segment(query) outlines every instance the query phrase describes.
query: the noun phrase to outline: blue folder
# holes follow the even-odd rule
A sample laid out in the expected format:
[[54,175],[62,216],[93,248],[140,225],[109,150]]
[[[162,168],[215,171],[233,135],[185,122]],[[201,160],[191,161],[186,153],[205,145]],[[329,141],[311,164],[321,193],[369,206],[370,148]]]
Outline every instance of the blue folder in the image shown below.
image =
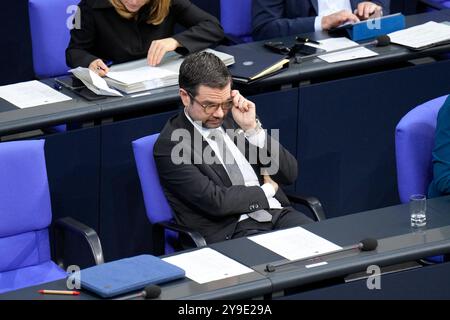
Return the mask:
[[347,32],[348,35],[351,40],[356,41],[364,40],[377,37],[381,35],[385,35],[405,28],[405,16],[399,13],[398,14],[394,14],[351,24],[346,24],[342,26],[330,30],[328,33],[338,35],[343,32]]
[[107,298],[141,289],[150,284],[158,284],[185,277],[185,272],[183,269],[164,261],[157,257],[150,255],[142,255],[114,261],[94,266],[80,271],[82,288],[87,289],[97,294],[102,297]]

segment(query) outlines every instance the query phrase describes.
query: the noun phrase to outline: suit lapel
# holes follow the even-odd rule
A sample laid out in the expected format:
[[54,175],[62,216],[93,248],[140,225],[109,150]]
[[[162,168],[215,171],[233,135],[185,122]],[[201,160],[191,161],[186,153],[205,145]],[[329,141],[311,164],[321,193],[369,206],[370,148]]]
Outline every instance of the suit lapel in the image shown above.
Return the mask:
[[[231,186],[232,184],[225,169],[218,159],[214,153],[213,158],[213,164],[204,164],[203,154],[205,149],[209,147],[208,143],[199,132],[195,129],[193,125],[186,116],[183,111],[180,115],[180,122],[177,127],[185,128],[190,133],[191,139],[191,151],[192,149],[191,159],[192,163],[202,167],[204,171],[213,171],[222,182],[226,186]],[[195,139],[201,139],[201,150],[195,147]],[[201,165],[197,164],[195,158],[201,159]]]

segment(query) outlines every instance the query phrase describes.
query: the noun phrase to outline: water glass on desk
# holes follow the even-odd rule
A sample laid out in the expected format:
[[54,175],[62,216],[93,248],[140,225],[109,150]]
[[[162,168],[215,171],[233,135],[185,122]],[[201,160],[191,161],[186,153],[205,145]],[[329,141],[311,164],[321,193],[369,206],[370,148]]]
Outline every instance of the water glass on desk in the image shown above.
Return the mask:
[[424,227],[426,224],[426,196],[421,194],[416,194],[411,196],[410,197],[410,216],[411,226],[414,227]]

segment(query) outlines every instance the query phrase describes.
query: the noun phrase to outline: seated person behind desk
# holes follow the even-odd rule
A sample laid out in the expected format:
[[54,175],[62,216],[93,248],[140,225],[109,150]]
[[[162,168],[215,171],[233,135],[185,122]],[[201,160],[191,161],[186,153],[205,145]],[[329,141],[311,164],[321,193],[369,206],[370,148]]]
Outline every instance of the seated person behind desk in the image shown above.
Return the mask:
[[442,196],[446,195],[450,195],[450,99],[447,99],[443,106],[441,108],[438,115],[435,136],[435,145],[432,153],[433,173],[433,180],[429,186],[428,195],[430,198]]
[[213,54],[202,52],[188,56],[181,65],[179,77],[179,93],[185,109],[168,121],[155,144],[154,155],[161,183],[167,198],[176,215],[176,219],[178,223],[198,231],[210,243],[254,234],[264,231],[292,227],[311,222],[309,218],[292,208],[286,196],[277,184],[289,185],[293,183],[297,176],[297,161],[292,155],[263,130],[256,116],[256,107],[254,103],[246,99],[236,90],[231,89],[232,81],[229,71],[222,61]]
[[252,7],[252,14],[253,36],[255,40],[261,40],[265,39],[292,35],[296,35],[318,31],[327,31],[348,22],[356,22],[367,19],[371,16],[379,16],[388,13],[390,4],[388,0],[363,1],[361,0],[253,0]]
[[[81,22],[79,28],[72,29],[70,42],[66,52],[66,62],[69,67],[88,67],[101,76],[105,75],[109,70],[105,62],[120,63],[147,57],[149,65],[156,67],[167,52],[176,51],[181,54],[186,54],[204,49],[220,41],[224,35],[222,27],[216,18],[200,9],[186,0],[82,0],[79,4]],[[174,26],[177,22],[188,29],[174,36]]]

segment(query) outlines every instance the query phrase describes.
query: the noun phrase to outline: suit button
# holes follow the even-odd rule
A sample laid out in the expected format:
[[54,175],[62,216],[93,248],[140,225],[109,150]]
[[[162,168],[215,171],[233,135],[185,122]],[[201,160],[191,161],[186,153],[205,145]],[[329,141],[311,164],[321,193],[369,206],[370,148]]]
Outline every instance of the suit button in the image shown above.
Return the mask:
[[227,240],[231,239],[230,238],[230,236],[228,235],[224,238]]
[[258,203],[257,205],[256,203],[255,208],[258,209],[259,207]]

